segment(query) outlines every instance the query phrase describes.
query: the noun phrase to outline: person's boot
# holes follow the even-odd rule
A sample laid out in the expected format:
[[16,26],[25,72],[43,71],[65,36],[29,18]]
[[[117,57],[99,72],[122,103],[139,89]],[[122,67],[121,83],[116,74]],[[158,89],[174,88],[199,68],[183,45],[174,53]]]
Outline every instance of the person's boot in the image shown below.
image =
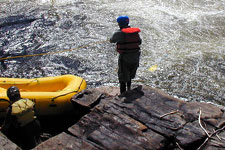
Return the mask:
[[131,88],[131,80],[127,82],[127,90],[129,90],[130,92]]
[[126,90],[126,83],[124,82],[120,82],[120,94],[123,94]]

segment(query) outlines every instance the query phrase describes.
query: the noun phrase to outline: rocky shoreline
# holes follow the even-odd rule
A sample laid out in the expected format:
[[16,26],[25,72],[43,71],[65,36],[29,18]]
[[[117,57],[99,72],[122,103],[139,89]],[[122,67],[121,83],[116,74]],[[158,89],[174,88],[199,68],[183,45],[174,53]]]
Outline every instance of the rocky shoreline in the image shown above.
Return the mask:
[[[130,91],[129,91],[122,96],[124,97],[118,97],[119,89],[116,87],[104,87],[92,89],[88,89],[74,96],[72,100],[76,109],[88,112],[80,120],[63,132],[43,142],[33,149],[38,150],[52,149],[57,150],[82,150],[126,150],[189,150],[221,150],[225,149],[225,110],[214,105],[206,103],[196,102],[188,102],[172,97],[157,89],[146,86],[139,86]],[[15,144],[10,142],[2,133],[0,136],[1,149],[8,149],[12,150],[19,149]]]

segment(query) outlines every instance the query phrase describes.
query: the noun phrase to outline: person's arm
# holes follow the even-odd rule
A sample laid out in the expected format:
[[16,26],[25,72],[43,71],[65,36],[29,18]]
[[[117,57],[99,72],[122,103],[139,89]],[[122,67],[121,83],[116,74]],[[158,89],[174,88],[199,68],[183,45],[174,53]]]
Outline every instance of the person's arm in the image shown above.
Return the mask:
[[116,43],[117,42],[116,38],[117,40],[116,36],[117,38],[117,32],[115,32],[110,39],[110,43]]
[[124,38],[124,37],[123,33],[119,30],[115,32],[110,39],[110,43],[112,43],[123,42]]
[[7,130],[8,130],[8,129],[10,126],[12,122],[12,117],[11,113],[12,109],[10,107],[7,109],[7,113],[3,124],[1,128],[1,132],[2,130],[3,132]]

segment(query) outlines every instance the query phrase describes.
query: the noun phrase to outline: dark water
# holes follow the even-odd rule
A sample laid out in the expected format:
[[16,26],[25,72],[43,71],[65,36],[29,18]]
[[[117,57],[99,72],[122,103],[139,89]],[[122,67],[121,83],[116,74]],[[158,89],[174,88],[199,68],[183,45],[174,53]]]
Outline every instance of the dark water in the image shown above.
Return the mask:
[[[0,47],[4,54],[8,54],[11,56],[30,55],[51,52],[60,52],[54,54],[6,60],[7,70],[1,69],[1,76],[5,77],[34,78],[48,76],[53,76],[67,74],[74,74],[82,77],[87,81],[88,87],[96,87],[105,85],[114,86],[118,86],[117,77],[117,54],[114,49],[114,45],[107,42],[107,40],[117,28],[116,17],[119,15],[129,15],[131,26],[140,27],[142,31],[141,36],[143,40],[141,61],[134,84],[140,84],[147,85],[161,89],[173,96],[177,97],[190,101],[203,101],[225,106],[225,42],[225,2],[221,0],[204,1],[176,0],[171,1],[165,0],[135,0],[120,1],[114,0],[45,0],[13,1],[0,0]],[[156,70],[149,71],[154,65]],[[64,52],[61,50],[69,50]]]

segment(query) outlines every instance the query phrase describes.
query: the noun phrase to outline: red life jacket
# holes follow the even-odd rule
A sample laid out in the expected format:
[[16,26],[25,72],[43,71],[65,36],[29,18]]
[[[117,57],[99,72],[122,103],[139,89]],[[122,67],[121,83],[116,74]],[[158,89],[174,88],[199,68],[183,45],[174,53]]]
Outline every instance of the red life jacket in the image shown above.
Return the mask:
[[124,28],[121,30],[124,34],[125,32],[125,39],[123,43],[119,42],[117,44],[117,50],[119,53],[123,53],[136,52],[140,50],[140,47],[139,47],[141,40],[138,33],[140,32],[140,29],[138,28]]

